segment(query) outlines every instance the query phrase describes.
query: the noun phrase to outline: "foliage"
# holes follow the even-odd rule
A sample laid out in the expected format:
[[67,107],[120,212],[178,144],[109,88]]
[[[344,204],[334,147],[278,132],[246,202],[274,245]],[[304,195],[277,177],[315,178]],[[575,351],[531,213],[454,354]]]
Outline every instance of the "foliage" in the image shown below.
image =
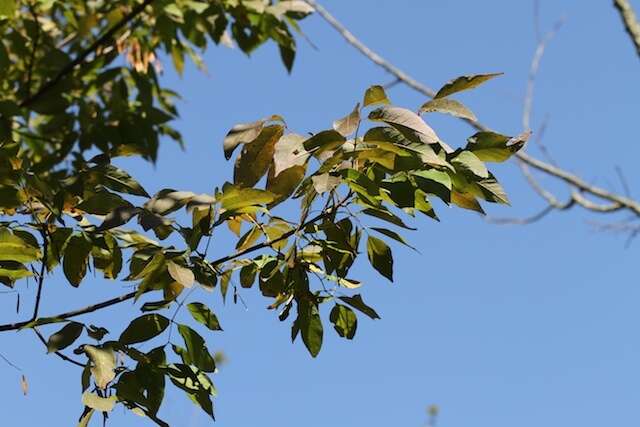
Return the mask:
[[[313,11],[305,2],[245,0],[193,1],[183,0],[107,1],[3,0],[0,13],[3,36],[0,48],[0,282],[10,288],[29,276],[38,282],[37,303],[31,320],[0,326],[0,331],[40,327],[45,324],[64,323],[45,341],[50,354],[72,347],[86,360],[82,375],[84,411],[78,423],[87,425],[95,411],[107,416],[117,403],[164,426],[158,414],[169,381],[212,417],[216,390],[209,376],[216,371],[216,361],[199,332],[173,320],[195,288],[218,289],[225,300],[234,276],[243,288],[257,287],[282,322],[291,319],[291,338],[299,337],[312,356],[317,356],[322,346],[326,316],[340,337],[354,339],[360,314],[378,320],[377,312],[366,304],[359,289],[364,284],[350,277],[350,270],[365,247],[369,264],[387,280],[393,280],[393,256],[389,240],[409,246],[398,230],[412,229],[401,216],[421,214],[437,221],[433,199],[483,213],[479,200],[507,204],[507,196],[484,162],[504,161],[523,146],[527,135],[513,138],[485,131],[472,136],[463,147],[452,149],[416,112],[392,105],[382,87],[373,85],[350,113],[334,122],[333,128],[307,136],[292,132],[278,115],[232,127],[222,144],[225,158],[235,157],[233,182],[226,182],[207,195],[167,188],[151,196],[133,176],[112,162],[125,155],[156,161],[160,141],[171,139],[182,145],[182,137],[170,124],[178,115],[175,103],[180,94],[162,86],[160,58],[169,60],[182,73],[185,56],[203,68],[199,53],[211,43],[235,43],[247,54],[269,40],[278,44],[284,65],[291,71],[296,49],[292,31],[299,31],[298,21]],[[72,287],[82,286],[90,269],[101,271],[106,279],[134,282],[134,292],[77,311],[39,318],[38,308],[45,276],[61,269]],[[120,334],[70,318],[144,296],[155,296]],[[420,113],[439,112],[474,118],[472,111],[447,96],[476,86],[494,75],[459,77],[443,87],[436,100],[421,106]],[[211,259],[206,252],[215,229],[225,225],[239,237],[235,249],[221,259]],[[203,301],[185,304],[194,321],[215,332],[223,329],[216,315]],[[280,216],[278,205],[293,200],[299,204],[299,214],[293,219]],[[173,318],[160,313],[174,306]]]

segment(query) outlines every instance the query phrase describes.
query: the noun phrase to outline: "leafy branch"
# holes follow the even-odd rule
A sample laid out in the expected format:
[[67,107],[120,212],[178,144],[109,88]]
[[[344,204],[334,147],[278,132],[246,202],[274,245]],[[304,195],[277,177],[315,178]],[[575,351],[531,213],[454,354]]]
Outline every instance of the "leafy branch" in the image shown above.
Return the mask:
[[[35,317],[31,320],[8,324],[4,324],[0,325],[0,332],[23,329],[24,328],[32,328],[61,321],[82,315],[98,311],[129,300],[133,299],[138,295],[138,291],[133,291],[114,298],[78,309],[51,316],[39,318]],[[240,258],[248,254],[274,245],[294,235],[299,230],[293,229],[276,238],[257,244],[243,250],[237,252],[217,259],[210,262],[212,267],[216,267],[234,259]],[[300,229],[329,217],[348,202],[348,198],[345,198],[335,205],[326,209],[321,213],[303,223],[299,228]],[[41,279],[39,282],[39,290],[41,287]],[[35,315],[37,315],[37,303]],[[42,265],[47,265],[44,261]]]
[[65,66],[52,78],[46,82],[32,95],[31,94],[18,105],[21,107],[28,107],[38,100],[50,90],[54,88],[63,78],[73,72],[75,68],[85,62],[88,57],[102,46],[110,42],[115,34],[127,25],[145,10],[146,7],[152,4],[156,0],[146,0],[138,4],[131,9],[131,11],[106,31],[103,35],[99,37],[70,62]]
[[[632,198],[613,192],[587,182],[582,178],[559,167],[538,159],[520,150],[516,156],[522,163],[543,173],[563,181],[573,189],[569,203],[560,203],[551,198],[545,198],[550,206],[544,210],[545,214],[555,209],[560,210],[565,210],[577,205],[594,212],[607,213],[625,210],[632,213],[636,216],[640,216],[640,203]],[[382,57],[362,42],[326,9],[315,0],[304,0],[315,9],[317,13],[349,43],[376,65],[380,67],[395,77],[395,83],[401,83],[426,96],[433,99],[437,93]],[[616,6],[623,14],[624,20],[635,42],[636,34],[640,35],[633,13],[631,8],[626,0],[615,0]],[[488,127],[473,118],[465,117],[460,119],[479,131],[490,131]],[[589,200],[583,196],[588,195],[609,203],[604,205]],[[536,215],[536,219],[542,216]],[[640,42],[640,37],[636,38]]]

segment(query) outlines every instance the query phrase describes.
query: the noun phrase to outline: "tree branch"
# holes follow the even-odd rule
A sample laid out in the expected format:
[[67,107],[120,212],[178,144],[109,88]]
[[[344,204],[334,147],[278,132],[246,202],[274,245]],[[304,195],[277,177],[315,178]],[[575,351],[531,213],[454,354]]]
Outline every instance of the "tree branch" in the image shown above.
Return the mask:
[[623,22],[624,27],[636,49],[637,54],[640,56],[640,24],[629,1],[627,0],[613,0],[614,6],[618,11]]
[[[516,157],[529,166],[564,182],[580,192],[588,194],[609,202],[620,205],[620,209],[627,210],[640,217],[640,204],[634,200],[606,190],[602,188],[588,183],[579,177],[558,167],[535,158],[525,152],[517,152]],[[397,82],[401,82],[420,93],[430,98],[435,97],[435,91],[415,79],[383,58],[360,41],[340,22],[315,0],[303,0],[315,9],[318,14],[330,25],[349,43],[369,59],[369,60],[394,76]],[[477,130],[482,131],[491,130],[486,126],[475,120],[461,119]],[[584,204],[583,207],[589,209],[590,204]]]
[[[137,291],[133,291],[126,294],[90,306],[49,317],[39,318],[33,320],[0,325],[0,332],[20,329],[26,327],[34,328],[43,325],[97,311],[120,303],[132,299],[137,296]],[[277,238],[257,244],[246,249],[210,262],[210,264],[214,267],[252,252],[269,247],[279,242],[288,238],[305,227],[329,216],[335,212],[342,206],[349,201],[350,197],[348,196],[332,207],[324,210],[319,214],[302,224],[302,226],[296,229],[288,231]]]
[[18,105],[24,107],[31,105],[46,93],[57,85],[64,77],[72,72],[77,66],[81,64],[94,52],[101,46],[111,40],[113,36],[130,22],[143,12],[145,8],[151,4],[155,0],[145,0],[136,6],[126,15],[101,36],[97,39],[87,48],[83,51],[73,60],[60,70],[54,77],[43,84],[35,94],[30,95]]

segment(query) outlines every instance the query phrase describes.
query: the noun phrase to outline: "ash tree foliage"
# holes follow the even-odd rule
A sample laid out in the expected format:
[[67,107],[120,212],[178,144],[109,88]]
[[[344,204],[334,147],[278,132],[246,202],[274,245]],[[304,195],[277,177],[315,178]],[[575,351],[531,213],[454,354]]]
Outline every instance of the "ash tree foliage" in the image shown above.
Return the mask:
[[[527,135],[511,137],[491,132],[475,133],[466,142],[446,144],[422,117],[439,112],[473,119],[473,113],[450,96],[479,85],[497,75],[464,76],[451,81],[416,111],[393,105],[381,86],[371,86],[351,111],[326,130],[298,133],[287,127],[284,117],[276,115],[231,127],[218,152],[235,165],[229,182],[212,183],[209,194],[196,194],[185,189],[166,188],[151,196],[131,173],[113,164],[123,155],[155,162],[160,143],[185,143],[171,124],[177,117],[178,92],[162,86],[161,68],[171,66],[181,73],[186,59],[204,68],[200,55],[210,44],[234,44],[247,54],[267,42],[277,43],[285,69],[292,69],[300,20],[314,11],[304,1],[230,0],[89,0],[0,0],[0,283],[26,292],[26,282],[34,283],[34,307],[22,307],[13,323],[0,325],[0,331],[32,330],[48,352],[78,366],[83,390],[79,426],[87,426],[94,414],[105,418],[119,404],[163,427],[159,412],[167,386],[175,386],[213,418],[215,357],[210,350],[211,342],[193,327],[219,334],[223,327],[208,303],[216,294],[200,292],[217,288],[221,299],[238,300],[238,286],[262,293],[274,315],[291,327],[291,340],[302,342],[312,356],[317,357],[328,329],[349,340],[355,337],[359,320],[380,318],[363,295],[364,285],[349,273],[358,257],[378,272],[383,280],[393,280],[394,264],[389,240],[411,247],[400,233],[413,229],[406,221],[419,214],[438,221],[432,200],[483,213],[480,201],[508,204],[507,196],[484,162],[503,162],[525,145]],[[97,270],[107,279],[130,283],[132,292],[63,313],[40,313],[40,301],[47,298],[47,277],[61,270],[71,287],[80,287]],[[130,324],[120,331],[92,323],[90,314],[133,299]],[[213,259],[207,251],[221,226],[237,234],[237,242],[223,258]],[[174,321],[180,309],[191,313],[191,326]],[[294,217],[280,216],[285,202],[296,207]],[[337,106],[338,113],[351,110]]]

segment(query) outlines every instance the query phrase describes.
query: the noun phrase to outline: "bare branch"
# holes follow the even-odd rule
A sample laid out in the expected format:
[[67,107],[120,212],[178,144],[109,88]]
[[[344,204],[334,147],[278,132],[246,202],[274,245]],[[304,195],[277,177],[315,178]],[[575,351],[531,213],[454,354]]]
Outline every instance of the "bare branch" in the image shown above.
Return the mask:
[[523,111],[522,124],[525,131],[531,129],[530,126],[533,102],[535,85],[535,81],[538,73],[541,61],[547,45],[555,36],[565,21],[562,17],[543,38],[539,40],[537,47],[531,62]]
[[618,11],[621,17],[624,27],[636,49],[637,54],[640,56],[640,24],[630,3],[628,0],[613,0],[614,6]]
[[21,371],[23,370],[12,362],[6,357],[1,353],[0,354],[0,359],[1,359],[10,366],[19,371]]

